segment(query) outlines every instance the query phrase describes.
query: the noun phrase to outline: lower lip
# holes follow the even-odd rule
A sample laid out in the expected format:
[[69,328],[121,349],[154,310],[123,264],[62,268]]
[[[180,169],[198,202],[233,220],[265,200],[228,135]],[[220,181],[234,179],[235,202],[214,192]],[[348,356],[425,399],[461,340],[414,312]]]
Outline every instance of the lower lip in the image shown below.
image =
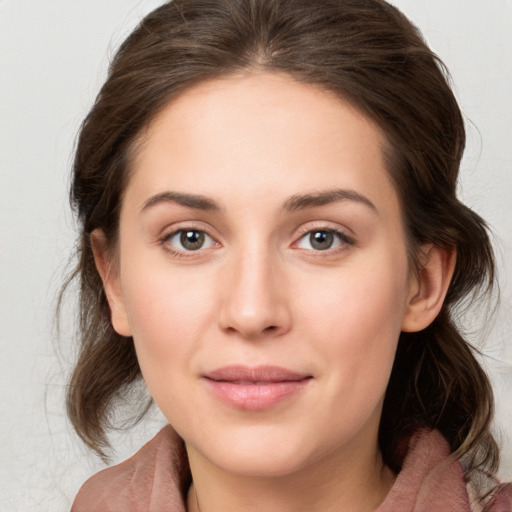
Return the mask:
[[260,411],[271,408],[281,402],[295,396],[307,386],[311,379],[307,378],[295,381],[272,382],[260,384],[239,384],[227,381],[217,381],[209,379],[204,379],[211,391],[224,403],[234,408],[251,411]]

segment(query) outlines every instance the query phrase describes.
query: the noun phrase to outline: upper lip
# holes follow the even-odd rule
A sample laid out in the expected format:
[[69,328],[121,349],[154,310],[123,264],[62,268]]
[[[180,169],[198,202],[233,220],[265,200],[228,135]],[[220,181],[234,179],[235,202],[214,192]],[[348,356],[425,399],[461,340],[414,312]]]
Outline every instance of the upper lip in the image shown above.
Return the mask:
[[282,367],[269,365],[252,367],[241,365],[230,365],[213,370],[203,375],[203,377],[212,380],[217,381],[251,383],[271,383],[297,381],[312,377],[305,373],[296,372]]

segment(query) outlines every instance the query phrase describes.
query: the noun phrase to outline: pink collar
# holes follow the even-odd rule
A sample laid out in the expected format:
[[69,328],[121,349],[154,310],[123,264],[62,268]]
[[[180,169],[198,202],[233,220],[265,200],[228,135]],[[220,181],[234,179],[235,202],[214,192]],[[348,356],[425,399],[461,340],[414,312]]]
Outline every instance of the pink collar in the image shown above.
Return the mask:
[[[186,512],[184,496],[190,482],[190,474],[186,455],[182,441],[169,424],[134,455],[122,463],[104,470],[91,477],[81,488],[72,507],[72,512],[111,512],[115,511],[160,512]],[[388,495],[376,512],[472,512],[461,464],[450,456],[449,445],[438,431],[421,430],[411,437],[402,469]],[[490,505],[489,512],[511,512],[511,486],[502,486]]]

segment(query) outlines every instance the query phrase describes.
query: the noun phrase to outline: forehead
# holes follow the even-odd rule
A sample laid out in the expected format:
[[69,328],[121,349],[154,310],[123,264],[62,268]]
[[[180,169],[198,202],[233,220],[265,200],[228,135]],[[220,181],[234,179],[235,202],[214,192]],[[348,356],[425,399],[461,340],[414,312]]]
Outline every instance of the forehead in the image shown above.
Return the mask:
[[149,196],[168,190],[200,193],[219,200],[231,192],[239,197],[263,195],[266,199],[270,190],[277,195],[289,196],[307,191],[335,188],[366,189],[367,193],[378,195],[394,194],[383,157],[385,137],[377,125],[348,103],[334,94],[311,85],[300,83],[286,75],[261,73],[225,77],[201,83],[187,90],[167,104],[142,134],[133,163],[127,195],[136,188],[139,204]]

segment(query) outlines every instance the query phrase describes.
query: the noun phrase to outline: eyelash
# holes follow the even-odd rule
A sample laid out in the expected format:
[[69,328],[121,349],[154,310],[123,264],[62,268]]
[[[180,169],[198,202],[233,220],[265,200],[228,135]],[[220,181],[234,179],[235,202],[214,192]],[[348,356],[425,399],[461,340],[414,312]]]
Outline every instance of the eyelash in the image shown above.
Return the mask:
[[[204,230],[192,227],[183,227],[165,235],[159,239],[159,242],[164,248],[168,252],[174,257],[179,258],[188,258],[197,257],[200,252],[215,246],[220,246],[220,244]],[[300,249],[298,246],[301,241],[315,233],[322,233],[334,236],[339,241],[339,246],[334,248],[329,247],[323,250],[311,248],[311,249],[304,248],[304,250],[319,257],[323,254],[327,255],[331,255],[343,250],[347,246],[351,246],[355,245],[355,240],[342,231],[324,226],[304,228],[297,239],[292,245],[293,248]],[[196,250],[176,249],[170,243],[173,238],[179,235],[182,236],[186,232],[199,234],[206,237],[210,240],[208,248],[201,247]]]
[[187,258],[196,257],[204,248],[202,247],[196,250],[190,250],[182,249],[184,250],[175,249],[171,244],[171,240],[178,235],[182,236],[185,233],[197,233],[203,235],[209,239],[212,247],[221,245],[213,239],[205,230],[193,227],[183,227],[165,235],[159,239],[159,242],[164,248],[168,252],[174,257],[179,258]]
[[300,236],[298,237],[297,241],[292,244],[293,247],[300,249],[298,246],[301,241],[316,233],[322,233],[331,235],[335,237],[339,243],[339,246],[334,248],[330,247],[324,250],[304,249],[316,257],[320,257],[335,254],[346,249],[348,245],[353,247],[356,243],[355,239],[349,236],[343,231],[323,225],[317,226],[307,226],[301,230]]

